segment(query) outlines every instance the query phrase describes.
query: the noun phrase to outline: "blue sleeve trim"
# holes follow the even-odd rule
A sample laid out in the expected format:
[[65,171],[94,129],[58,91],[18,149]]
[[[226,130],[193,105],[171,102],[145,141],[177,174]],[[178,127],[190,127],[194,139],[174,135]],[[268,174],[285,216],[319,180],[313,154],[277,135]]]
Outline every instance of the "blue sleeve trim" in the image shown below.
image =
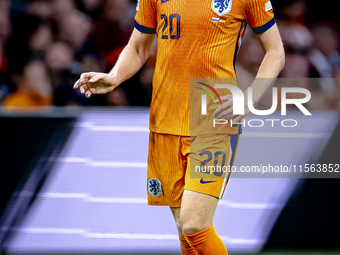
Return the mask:
[[252,28],[253,32],[256,34],[260,34],[266,31],[273,26],[276,22],[275,18],[273,17],[272,19],[265,24],[259,27]]
[[139,31],[142,33],[152,34],[156,34],[156,28],[151,28],[140,25],[135,19],[135,22],[134,27]]

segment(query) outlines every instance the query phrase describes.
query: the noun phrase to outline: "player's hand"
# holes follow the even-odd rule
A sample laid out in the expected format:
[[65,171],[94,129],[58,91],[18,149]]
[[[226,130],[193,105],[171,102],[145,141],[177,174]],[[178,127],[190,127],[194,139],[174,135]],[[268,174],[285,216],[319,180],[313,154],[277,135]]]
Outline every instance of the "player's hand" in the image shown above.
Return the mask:
[[234,115],[233,112],[233,97],[230,95],[225,95],[227,96],[222,96],[221,99],[222,102],[227,102],[220,106],[214,111],[213,115],[215,118],[216,119],[220,119],[233,120],[233,123],[236,123],[240,121],[248,115],[249,115],[250,111],[247,105],[245,103],[244,108],[244,115]]
[[115,83],[115,77],[108,74],[93,72],[89,72],[87,73],[82,73],[78,81],[74,84],[73,88],[76,89],[80,87],[80,92],[86,96],[88,98],[93,94],[104,94],[110,92],[116,87],[119,85]]

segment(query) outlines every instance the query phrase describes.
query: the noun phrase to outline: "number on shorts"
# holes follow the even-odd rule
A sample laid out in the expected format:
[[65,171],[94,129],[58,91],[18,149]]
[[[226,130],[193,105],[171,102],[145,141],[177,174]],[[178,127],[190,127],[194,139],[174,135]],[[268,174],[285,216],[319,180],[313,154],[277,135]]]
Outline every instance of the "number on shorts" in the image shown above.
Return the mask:
[[[221,151],[218,151],[214,153],[214,167],[215,171],[213,171],[214,175],[219,177],[222,176],[223,172],[223,168],[225,164],[226,156],[225,152]],[[210,170],[207,168],[203,170],[203,168],[206,164],[212,160],[212,153],[209,151],[202,151],[199,155],[201,156],[208,155],[208,158],[202,161],[202,162],[200,165],[200,172],[204,172],[205,173],[210,174]],[[222,162],[220,170],[222,171],[217,171],[218,169],[218,161],[220,154],[222,157]]]

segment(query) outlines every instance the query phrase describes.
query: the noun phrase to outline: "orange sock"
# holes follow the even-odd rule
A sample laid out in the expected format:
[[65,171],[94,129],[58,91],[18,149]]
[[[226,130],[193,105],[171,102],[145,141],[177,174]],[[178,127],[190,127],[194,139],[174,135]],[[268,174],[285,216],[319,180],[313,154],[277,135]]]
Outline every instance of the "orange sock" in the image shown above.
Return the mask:
[[227,255],[228,253],[226,248],[224,244],[220,238],[216,233],[213,226],[214,225],[210,226],[210,227],[195,234],[189,235],[185,235],[184,233],[185,238],[190,246],[191,246],[196,253],[198,255]]
[[180,238],[181,248],[181,254],[184,255],[196,255],[196,253],[193,248],[189,245],[185,238]]

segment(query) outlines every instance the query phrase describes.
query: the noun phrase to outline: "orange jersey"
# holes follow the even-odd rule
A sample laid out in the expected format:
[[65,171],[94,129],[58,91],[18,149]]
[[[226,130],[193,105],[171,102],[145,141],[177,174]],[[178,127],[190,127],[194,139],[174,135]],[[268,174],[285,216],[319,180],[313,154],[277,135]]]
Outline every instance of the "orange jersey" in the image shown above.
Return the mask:
[[[247,24],[253,29],[254,33],[263,33],[273,25],[275,21],[270,1],[266,0],[148,0],[139,0],[135,20],[135,28],[141,32],[151,34],[156,33],[158,37],[158,44],[156,64],[153,80],[153,93],[150,111],[150,130],[154,132],[186,136],[190,136],[190,78],[236,78],[235,66],[236,56],[239,50],[244,32]],[[230,127],[229,133],[237,133],[239,129]]]

